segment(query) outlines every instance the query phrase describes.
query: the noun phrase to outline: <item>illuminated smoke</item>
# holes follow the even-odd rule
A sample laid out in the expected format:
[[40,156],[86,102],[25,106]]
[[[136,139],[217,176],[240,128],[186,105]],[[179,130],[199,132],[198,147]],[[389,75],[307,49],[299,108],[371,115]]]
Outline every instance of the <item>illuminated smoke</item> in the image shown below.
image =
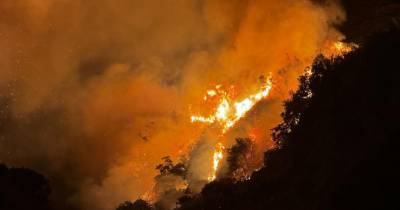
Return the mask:
[[[164,0],[104,0],[94,1],[40,0],[2,0],[0,4],[1,19],[0,24],[0,65],[0,94],[1,118],[0,159],[7,164],[33,168],[50,178],[53,189],[53,198],[63,206],[77,206],[83,209],[111,210],[122,201],[136,199],[150,190],[154,184],[153,178],[157,172],[154,168],[163,156],[170,155],[173,160],[184,154],[191,157],[190,176],[194,182],[208,179],[215,146],[219,141],[228,149],[237,137],[254,136],[256,158],[262,159],[262,152],[273,144],[269,139],[269,130],[280,121],[281,104],[297,86],[297,78],[319,53],[323,53],[330,44],[341,40],[345,37],[332,27],[345,19],[339,5],[332,3],[317,5],[308,0],[177,0],[172,3]],[[216,116],[205,123],[191,123],[191,115],[206,118]],[[271,92],[259,82],[271,74]],[[269,95],[260,100],[256,93],[267,90]],[[217,89],[217,84],[228,94],[223,97]],[[225,133],[221,136],[221,126]]]

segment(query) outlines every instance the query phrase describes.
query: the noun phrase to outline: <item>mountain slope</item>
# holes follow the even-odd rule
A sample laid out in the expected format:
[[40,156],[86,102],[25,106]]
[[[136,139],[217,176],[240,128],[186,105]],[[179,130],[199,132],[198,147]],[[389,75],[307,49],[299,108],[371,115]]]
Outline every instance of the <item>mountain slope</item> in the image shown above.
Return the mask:
[[[397,168],[399,164],[398,145],[400,127],[398,121],[400,114],[400,33],[396,28],[370,39],[359,51],[333,62],[318,58],[313,67],[314,74],[309,78],[301,78],[302,86],[285,105],[286,109],[283,115],[285,122],[275,129],[275,139],[279,142],[280,148],[266,153],[265,167],[255,173],[249,181],[234,183],[230,180],[218,180],[206,186],[199,196],[181,198],[181,210],[198,209],[275,209],[317,210],[326,209],[398,209],[396,195],[399,175]],[[313,92],[310,98],[309,91]]]

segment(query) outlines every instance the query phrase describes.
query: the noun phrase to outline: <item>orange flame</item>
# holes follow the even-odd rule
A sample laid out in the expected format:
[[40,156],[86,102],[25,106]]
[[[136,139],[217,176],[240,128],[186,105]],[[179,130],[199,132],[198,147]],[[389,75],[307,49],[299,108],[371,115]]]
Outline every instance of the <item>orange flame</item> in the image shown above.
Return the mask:
[[325,57],[332,58],[343,57],[347,54],[353,51],[358,48],[360,46],[354,43],[346,43],[341,41],[337,41],[332,43],[331,43],[329,47],[326,48],[324,53]]
[[[226,91],[222,89],[222,85],[216,85],[215,89],[207,90],[206,95],[202,98],[206,101],[210,98],[217,97],[218,103],[213,114],[209,116],[199,116],[195,115],[191,116],[191,122],[198,122],[207,124],[211,124],[218,123],[221,127],[221,133],[224,134],[231,128],[242,118],[246,115],[246,113],[252,109],[256,103],[268,96],[272,88],[271,75],[265,83],[265,86],[259,91],[241,100],[236,101],[232,99]],[[208,178],[209,181],[213,181],[216,177],[216,175],[220,162],[224,158],[223,152],[225,148],[222,143],[217,143],[214,150],[213,155],[212,169]]]
[[243,99],[239,101],[234,101],[228,97],[227,92],[221,90],[221,85],[217,85],[214,89],[207,91],[207,96],[203,97],[206,101],[208,97],[212,97],[219,96],[220,98],[219,103],[215,110],[215,113],[208,117],[195,115],[191,116],[191,122],[198,122],[210,124],[217,123],[221,125],[222,129],[222,133],[224,133],[232,127],[234,126],[237,121],[244,117],[247,112],[252,109],[255,104],[268,96],[272,87],[271,76],[267,81],[265,86],[258,92]]
[[223,152],[225,148],[222,143],[218,143],[215,147],[215,149],[213,155],[213,162],[212,173],[208,178],[209,181],[211,181],[215,180],[216,176],[216,173],[218,169],[220,161],[224,158]]

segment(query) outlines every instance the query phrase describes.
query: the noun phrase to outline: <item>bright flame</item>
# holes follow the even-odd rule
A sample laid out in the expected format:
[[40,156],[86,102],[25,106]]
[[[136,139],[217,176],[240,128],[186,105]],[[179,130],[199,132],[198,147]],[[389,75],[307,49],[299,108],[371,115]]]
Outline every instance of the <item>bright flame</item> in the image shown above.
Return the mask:
[[191,116],[191,121],[194,122],[198,122],[207,123],[211,124],[215,122],[215,119],[210,117],[196,116]]
[[[221,133],[223,134],[229,129],[234,126],[237,121],[244,117],[247,112],[253,108],[256,103],[268,96],[271,90],[272,86],[271,77],[269,77],[266,82],[264,87],[258,92],[243,99],[238,101],[234,101],[228,93],[224,89],[223,91],[222,85],[216,85],[215,89],[207,90],[206,94],[203,98],[205,102],[211,97],[216,97],[218,100],[218,105],[216,106],[214,114],[207,117],[203,116],[197,116],[195,115],[191,116],[191,122],[198,122],[202,123],[211,124],[218,123],[221,127]],[[216,177],[216,175],[220,162],[223,158],[223,152],[225,148],[222,143],[218,143],[215,147],[213,155],[212,169],[211,173],[208,178],[209,181],[213,181]]]
[[215,149],[213,155],[213,168],[212,173],[208,178],[209,181],[213,181],[216,177],[216,172],[217,172],[220,161],[222,160],[224,156],[223,153],[225,148],[222,143],[218,143],[215,147]]
[[226,121],[228,118],[228,114],[230,110],[230,106],[229,103],[226,98],[223,98],[220,103],[215,114],[216,119],[219,121]]
[[[224,89],[222,85],[216,85],[214,89],[207,90],[207,91],[203,98],[206,101],[211,98],[217,99],[218,103],[213,114],[207,116],[195,115],[191,116],[191,122],[198,122],[208,124],[218,123],[221,127],[221,133],[224,134],[238,122],[242,118],[261,100],[269,96],[272,86],[271,76],[269,76],[264,86],[257,92],[241,100],[236,100],[232,98],[232,94],[230,94]],[[323,53],[325,57],[335,59],[333,58],[342,57],[351,52],[359,47],[357,44],[351,43],[346,43],[339,41],[330,43]],[[219,142],[215,147],[213,155],[212,171],[207,180],[212,181],[216,178],[216,175],[220,162],[223,158],[224,146]],[[305,74],[311,74],[311,68],[307,68]]]
[[267,81],[265,86],[258,92],[240,101],[235,102],[228,96],[227,92],[221,90],[222,85],[217,85],[214,90],[208,90],[207,92],[208,96],[219,96],[220,98],[219,104],[216,108],[215,113],[210,116],[206,117],[202,116],[191,116],[191,122],[198,122],[210,124],[217,122],[222,126],[222,133],[224,133],[230,128],[234,126],[236,122],[244,116],[248,111],[252,109],[255,104],[268,96],[272,87],[271,76]]
[[212,97],[217,95],[217,92],[214,90],[208,90],[207,93],[208,96]]

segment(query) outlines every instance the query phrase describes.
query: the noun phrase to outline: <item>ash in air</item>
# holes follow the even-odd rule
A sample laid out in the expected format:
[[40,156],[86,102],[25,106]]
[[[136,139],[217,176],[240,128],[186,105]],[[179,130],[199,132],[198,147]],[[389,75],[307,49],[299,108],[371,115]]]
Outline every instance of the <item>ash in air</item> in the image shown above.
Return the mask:
[[[0,161],[12,166],[31,168],[45,175],[52,184],[51,202],[59,209],[90,209],[111,210],[125,200],[154,199],[167,189],[155,178],[159,171],[155,169],[162,157],[169,156],[175,163],[185,156],[185,178],[169,176],[167,182],[184,184],[178,188],[200,191],[207,182],[217,179],[220,173],[242,178],[263,165],[263,151],[274,147],[269,131],[281,122],[282,104],[298,86],[297,79],[320,53],[328,57],[338,57],[352,51],[355,45],[342,42],[346,37],[335,28],[345,20],[345,13],[339,1],[283,0],[179,0],[173,2],[162,0],[106,0],[94,1],[40,0],[5,0],[0,2],[0,65]],[[244,168],[229,169],[227,154],[239,146],[249,164]],[[171,196],[165,204],[174,207],[176,196]],[[251,143],[242,142],[237,146],[236,138],[251,139]]]

